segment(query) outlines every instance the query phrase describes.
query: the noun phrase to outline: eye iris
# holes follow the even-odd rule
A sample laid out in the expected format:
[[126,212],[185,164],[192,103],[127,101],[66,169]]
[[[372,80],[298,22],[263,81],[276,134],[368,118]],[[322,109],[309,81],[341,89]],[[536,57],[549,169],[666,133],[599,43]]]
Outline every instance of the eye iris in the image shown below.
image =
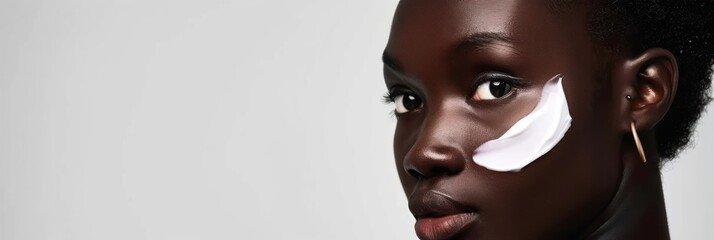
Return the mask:
[[412,110],[419,108],[421,105],[421,101],[418,97],[411,95],[405,95],[403,99],[403,105],[406,109],[411,111]]
[[494,97],[498,98],[502,97],[507,94],[511,91],[511,86],[508,84],[504,82],[498,81],[491,81],[489,85],[489,89],[491,93]]

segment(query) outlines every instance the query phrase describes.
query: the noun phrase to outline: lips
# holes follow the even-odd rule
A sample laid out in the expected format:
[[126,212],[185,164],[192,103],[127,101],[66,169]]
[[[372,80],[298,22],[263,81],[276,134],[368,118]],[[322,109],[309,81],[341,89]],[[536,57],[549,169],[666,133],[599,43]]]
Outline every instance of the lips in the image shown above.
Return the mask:
[[432,190],[421,194],[416,193],[411,196],[409,202],[409,206],[410,210],[416,219],[415,230],[418,237],[423,240],[439,240],[451,238],[465,231],[467,227],[477,220],[478,215],[475,208],[469,207],[455,200],[450,196],[444,193]]

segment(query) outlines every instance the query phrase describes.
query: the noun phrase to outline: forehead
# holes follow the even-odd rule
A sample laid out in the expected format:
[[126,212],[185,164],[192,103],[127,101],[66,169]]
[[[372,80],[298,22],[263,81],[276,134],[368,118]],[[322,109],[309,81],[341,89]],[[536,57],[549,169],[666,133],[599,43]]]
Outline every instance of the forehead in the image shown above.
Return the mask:
[[[429,59],[433,60],[444,57],[462,41],[469,36],[480,33],[500,33],[513,40],[518,51],[528,55],[535,55],[542,54],[544,49],[548,49],[550,54],[555,54],[567,47],[574,40],[588,40],[574,36],[586,36],[585,21],[579,22],[554,13],[552,2],[547,0],[401,0],[393,21],[392,30],[387,48],[387,53],[409,66],[409,61],[421,59]],[[411,67],[420,68],[414,61]],[[573,32],[581,31],[579,35]]]
[[406,26],[416,26],[427,27],[445,24],[478,27],[484,30],[493,29],[494,23],[501,23],[497,20],[509,19],[517,9],[526,7],[531,8],[541,4],[535,4],[540,1],[526,0],[527,1],[512,0],[464,0],[460,1],[456,0],[402,0],[399,4],[394,18],[393,27],[398,28]]

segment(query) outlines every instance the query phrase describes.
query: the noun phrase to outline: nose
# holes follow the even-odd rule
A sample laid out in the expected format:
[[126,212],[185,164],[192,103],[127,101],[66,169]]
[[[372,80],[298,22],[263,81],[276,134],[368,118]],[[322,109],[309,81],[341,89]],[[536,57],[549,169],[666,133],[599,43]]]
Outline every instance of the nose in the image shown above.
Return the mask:
[[415,143],[406,155],[403,162],[404,170],[410,175],[415,178],[420,179],[443,176],[455,175],[464,170],[469,155],[459,146],[458,136],[464,133],[455,133],[458,128],[448,127],[442,130],[425,128],[426,132],[422,132]]

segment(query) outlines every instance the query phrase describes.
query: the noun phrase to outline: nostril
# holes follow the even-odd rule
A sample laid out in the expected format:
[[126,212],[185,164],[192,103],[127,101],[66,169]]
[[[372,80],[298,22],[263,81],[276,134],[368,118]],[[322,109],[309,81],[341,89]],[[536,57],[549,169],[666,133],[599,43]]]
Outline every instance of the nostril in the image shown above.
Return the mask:
[[420,173],[417,171],[413,169],[410,169],[406,172],[408,172],[408,174],[417,179],[422,179],[424,176]]
[[[448,175],[452,174],[450,169],[446,167],[437,166],[432,168],[431,168],[428,173],[429,176],[441,176]],[[408,172],[408,174],[417,179],[422,179],[426,177],[425,175],[414,169],[410,169],[406,172]]]

